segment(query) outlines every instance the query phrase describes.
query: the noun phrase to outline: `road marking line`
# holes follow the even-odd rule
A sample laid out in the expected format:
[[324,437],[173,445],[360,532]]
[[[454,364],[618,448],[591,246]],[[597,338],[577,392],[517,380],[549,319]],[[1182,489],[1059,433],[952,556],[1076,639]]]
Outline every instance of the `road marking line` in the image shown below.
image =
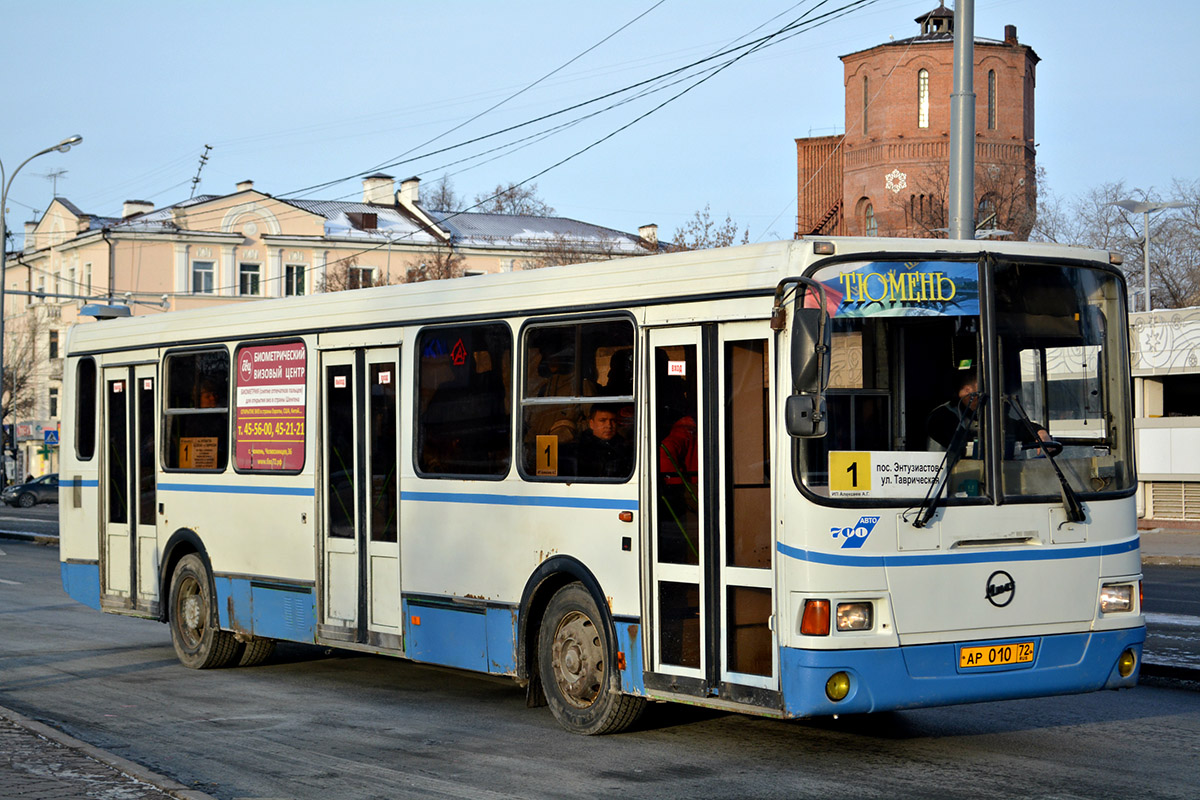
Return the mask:
[[1200,617],[1184,615],[1152,613],[1149,613],[1144,615],[1148,623],[1171,626],[1192,627],[1200,628]]
[[21,582],[3,579],[0,579],[0,583],[11,585],[20,586],[18,585],[23,585]]

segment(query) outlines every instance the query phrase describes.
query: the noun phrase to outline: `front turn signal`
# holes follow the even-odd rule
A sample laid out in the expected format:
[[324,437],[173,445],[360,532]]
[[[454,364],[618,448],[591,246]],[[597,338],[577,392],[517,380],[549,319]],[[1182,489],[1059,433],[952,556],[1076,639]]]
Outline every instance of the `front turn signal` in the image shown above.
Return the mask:
[[809,599],[805,601],[800,628],[801,635],[824,636],[830,634],[830,601]]

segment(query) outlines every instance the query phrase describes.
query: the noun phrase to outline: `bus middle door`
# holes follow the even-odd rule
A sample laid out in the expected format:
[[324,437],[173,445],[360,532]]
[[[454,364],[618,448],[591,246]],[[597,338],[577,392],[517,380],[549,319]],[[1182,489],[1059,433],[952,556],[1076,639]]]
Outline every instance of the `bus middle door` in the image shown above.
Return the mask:
[[774,604],[771,468],[770,454],[774,428],[770,384],[774,337],[765,320],[650,330],[650,429],[652,454],[646,469],[651,491],[651,625],[647,627],[647,688],[767,706],[777,703],[778,669],[772,617]]
[[321,636],[329,639],[401,649],[398,441],[399,421],[399,348],[360,348],[351,350],[325,351],[322,355],[322,428],[321,493],[323,509],[321,575],[322,587]]

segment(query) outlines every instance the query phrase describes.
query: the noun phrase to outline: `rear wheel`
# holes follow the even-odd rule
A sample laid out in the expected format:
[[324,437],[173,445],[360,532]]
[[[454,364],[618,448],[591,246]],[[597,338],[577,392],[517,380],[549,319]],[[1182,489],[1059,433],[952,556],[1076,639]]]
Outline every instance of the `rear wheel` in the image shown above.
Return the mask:
[[622,694],[603,617],[589,592],[579,583],[572,583],[557,591],[547,607],[539,632],[539,669],[548,704],[559,723],[569,731],[582,734],[600,734],[615,733],[625,729],[639,718],[645,706],[645,699]]
[[202,559],[197,554],[188,554],[180,560],[173,574],[169,596],[169,623],[173,644],[178,658],[185,666],[195,669],[215,668],[225,666],[239,654],[238,643],[232,634],[219,629],[215,622],[215,607],[208,571]]
[[239,652],[236,667],[249,667],[256,666],[266,661],[274,651],[276,643],[273,639],[254,638],[248,642],[240,643],[238,648]]

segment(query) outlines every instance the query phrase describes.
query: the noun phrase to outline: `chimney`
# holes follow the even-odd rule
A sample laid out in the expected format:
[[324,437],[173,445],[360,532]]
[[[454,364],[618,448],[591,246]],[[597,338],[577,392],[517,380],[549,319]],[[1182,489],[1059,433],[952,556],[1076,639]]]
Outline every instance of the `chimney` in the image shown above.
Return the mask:
[[401,188],[397,195],[397,199],[400,204],[410,206],[416,204],[419,200],[419,191],[420,177],[414,176],[401,182]]
[[147,201],[131,199],[124,201],[122,212],[122,218],[127,219],[136,215],[151,212],[154,208],[154,203]]
[[366,177],[362,180],[363,190],[362,203],[391,204],[394,190],[394,177],[380,172]]
[[638,231],[641,238],[644,241],[652,248],[657,248],[658,242],[658,236],[657,234],[658,228],[657,224],[647,224],[639,227]]
[[244,180],[236,184],[236,189],[238,192],[249,191],[253,189],[254,184],[253,180]]
[[1006,25],[1004,31],[1004,43],[1008,45],[1015,45],[1018,43],[1017,34],[1017,30],[1015,25]]

